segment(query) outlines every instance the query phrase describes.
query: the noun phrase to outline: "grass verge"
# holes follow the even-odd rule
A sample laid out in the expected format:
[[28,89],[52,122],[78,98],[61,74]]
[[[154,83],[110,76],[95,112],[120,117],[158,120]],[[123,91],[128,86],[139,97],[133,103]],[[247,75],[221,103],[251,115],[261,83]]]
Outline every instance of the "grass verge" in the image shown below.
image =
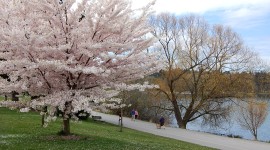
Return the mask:
[[39,114],[34,112],[26,113],[21,113],[15,110],[11,110],[4,108],[0,108],[0,149],[10,150],[33,149],[37,149],[41,150],[45,149],[56,150],[62,149],[83,150],[89,149],[94,150],[155,150],[159,149],[174,150],[209,150],[212,148],[209,148],[193,144],[172,139],[157,136],[125,128],[123,132],[119,132],[118,126],[112,125],[107,123],[90,120],[77,123],[71,122],[71,130],[75,135],[68,137],[62,137],[57,135],[57,132],[60,131],[61,125],[61,121],[59,120],[50,124],[47,128],[43,128],[40,126],[41,118]]

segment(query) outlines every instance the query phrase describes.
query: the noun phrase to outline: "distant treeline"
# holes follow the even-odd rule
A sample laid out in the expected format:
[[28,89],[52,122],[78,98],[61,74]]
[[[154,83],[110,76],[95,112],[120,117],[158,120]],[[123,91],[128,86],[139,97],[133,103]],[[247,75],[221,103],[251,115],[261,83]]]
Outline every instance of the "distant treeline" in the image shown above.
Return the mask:
[[256,92],[259,97],[263,97],[270,98],[270,73],[268,72],[257,72],[256,74],[255,72],[254,79],[256,90]]
[[[270,98],[270,72],[265,72],[261,71],[263,72],[249,73],[246,72],[242,73],[239,74],[250,74],[254,79],[255,93],[258,97],[265,98]],[[161,75],[162,70],[161,72],[157,73],[151,75],[151,77],[159,78]],[[226,71],[223,73],[227,74],[231,74],[230,72]]]

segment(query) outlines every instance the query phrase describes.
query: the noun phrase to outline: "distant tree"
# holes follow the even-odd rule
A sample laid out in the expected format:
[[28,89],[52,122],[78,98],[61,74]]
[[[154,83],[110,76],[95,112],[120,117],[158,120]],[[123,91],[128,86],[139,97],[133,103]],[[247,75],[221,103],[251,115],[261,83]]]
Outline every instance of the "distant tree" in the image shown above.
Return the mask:
[[253,135],[255,140],[257,140],[258,133],[258,129],[264,122],[267,116],[268,112],[268,106],[266,102],[260,102],[253,100],[249,102],[248,102],[247,106],[240,109],[240,115],[238,119],[239,123],[241,126],[243,128],[249,131]]
[[[121,120],[119,117],[120,132],[122,132],[123,124],[123,120],[124,110],[126,110],[130,109],[127,107],[132,106],[133,109],[136,108],[133,104],[135,104],[130,101],[133,95],[135,95],[139,93],[141,94],[145,89],[149,89],[156,88],[159,86],[153,85],[149,85],[148,82],[144,82],[143,84],[136,83],[130,84],[124,84],[124,83],[118,86],[118,91],[120,91],[120,92],[117,97],[121,100],[116,102],[114,101],[107,102],[108,107],[110,108],[112,112],[116,113],[117,115],[121,116]],[[126,111],[126,115],[130,116],[130,111]],[[137,101],[137,99],[133,99],[133,101]],[[121,89],[125,89],[126,90],[121,90]],[[135,81],[133,82],[138,82],[136,81]],[[135,92],[136,94],[134,94]],[[145,100],[146,102],[146,99]]]
[[[164,117],[168,118],[169,112],[164,111],[164,109],[160,109],[159,107],[164,103],[168,103],[169,102],[159,101],[161,99],[156,96],[157,95],[152,95],[156,93],[154,93],[150,90],[142,91],[137,90],[134,90],[130,91],[124,91],[119,94],[119,96],[121,99],[125,99],[125,100],[123,104],[130,105],[130,107],[123,107],[123,115],[126,116],[130,117],[130,113],[132,109],[136,109],[139,113],[139,119],[149,121],[154,121],[158,116],[162,114]],[[147,81],[151,82],[151,77],[146,77],[148,78],[141,79],[134,82],[141,83],[142,85],[142,82]],[[147,88],[150,89],[152,88]]]
[[152,30],[147,23],[148,18],[151,13],[151,8],[152,3],[140,9],[136,10],[131,10],[131,2],[127,0],[83,0],[79,2],[75,0],[67,0],[63,1],[55,0],[12,0],[8,1],[0,1],[0,24],[1,28],[0,35],[0,58],[7,61],[0,61],[0,74],[9,74],[10,83],[2,77],[0,87],[3,92],[9,92],[14,91],[21,93],[26,91],[32,96],[45,95],[32,101],[31,107],[47,107],[51,111],[59,110],[62,112],[63,124],[62,134],[66,135],[70,134],[70,127],[69,123],[71,118],[76,118],[75,114],[79,111],[84,110],[89,113],[93,109],[101,107],[103,102],[108,101],[120,101],[113,97],[117,95],[119,90],[124,90],[121,85],[125,82],[138,79],[155,72],[159,70],[155,56],[151,53],[147,53],[146,50],[152,43],[153,39],[146,35]]
[[270,73],[268,72],[264,72],[263,71],[255,73],[255,79],[256,87],[256,91],[258,95],[258,96],[262,97],[260,96],[265,96],[266,98],[266,96],[270,97]]
[[159,51],[161,55],[161,59],[165,62],[165,67],[160,76],[156,82],[159,86],[156,93],[164,95],[164,99],[168,100],[172,104],[172,108],[179,127],[186,129],[187,123],[203,117],[206,122],[216,125],[228,116],[231,102],[230,97],[236,97],[244,94],[242,93],[253,93],[254,87],[251,76],[243,71],[249,70],[249,65],[254,55],[248,48],[246,48],[238,34],[234,32],[231,28],[221,25],[210,26],[204,19],[198,16],[192,15],[177,17],[171,14],[163,13],[152,17],[150,21],[153,27],[153,34],[159,42],[155,45],[155,49]]

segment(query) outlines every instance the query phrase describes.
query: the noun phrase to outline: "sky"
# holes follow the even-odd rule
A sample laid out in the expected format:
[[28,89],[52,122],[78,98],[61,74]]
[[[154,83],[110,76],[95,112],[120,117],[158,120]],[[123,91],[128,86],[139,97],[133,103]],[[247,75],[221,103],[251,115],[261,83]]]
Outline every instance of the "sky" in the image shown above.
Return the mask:
[[[153,7],[156,13],[164,12],[168,12],[173,13],[177,15],[181,15],[193,13],[197,14],[203,17],[211,24],[220,24],[229,26],[242,37],[246,45],[253,49],[253,51],[257,52],[262,59],[266,61],[270,66],[270,0],[156,0],[154,7]],[[146,5],[150,0],[132,0],[133,8],[137,8]]]

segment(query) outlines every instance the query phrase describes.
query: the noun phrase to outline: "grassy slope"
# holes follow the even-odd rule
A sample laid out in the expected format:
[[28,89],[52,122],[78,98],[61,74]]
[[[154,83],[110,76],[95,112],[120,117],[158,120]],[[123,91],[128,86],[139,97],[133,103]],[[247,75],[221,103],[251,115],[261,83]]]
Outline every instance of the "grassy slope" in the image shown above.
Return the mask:
[[125,128],[123,132],[119,132],[119,128],[116,126],[102,122],[89,121],[76,123],[71,123],[71,131],[76,134],[84,138],[77,140],[64,140],[55,134],[60,130],[61,126],[60,120],[52,123],[46,128],[40,127],[40,117],[38,113],[21,113],[16,111],[12,111],[4,108],[0,108],[0,149],[8,149],[12,150],[21,149],[48,149],[52,150],[57,149],[64,149],[81,150],[85,149],[98,150],[114,149],[121,150],[155,150],[159,149],[174,150],[204,150],[211,149],[188,143],[167,138],[160,137],[153,135]]

